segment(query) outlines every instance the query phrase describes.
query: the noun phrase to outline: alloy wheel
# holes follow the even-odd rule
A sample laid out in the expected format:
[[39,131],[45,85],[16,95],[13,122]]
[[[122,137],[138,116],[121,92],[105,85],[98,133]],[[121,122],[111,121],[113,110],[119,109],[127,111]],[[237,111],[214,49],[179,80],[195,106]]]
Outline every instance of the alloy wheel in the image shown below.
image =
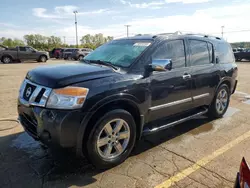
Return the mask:
[[221,89],[218,94],[216,100],[216,109],[219,114],[222,114],[227,107],[228,103],[228,94],[226,90],[225,89]]
[[97,147],[98,153],[102,158],[106,159],[110,159],[115,158],[122,154],[125,150],[126,149],[129,142],[130,136],[130,130],[129,126],[125,120],[121,119],[113,119],[106,124],[100,132],[98,136],[97,143]]

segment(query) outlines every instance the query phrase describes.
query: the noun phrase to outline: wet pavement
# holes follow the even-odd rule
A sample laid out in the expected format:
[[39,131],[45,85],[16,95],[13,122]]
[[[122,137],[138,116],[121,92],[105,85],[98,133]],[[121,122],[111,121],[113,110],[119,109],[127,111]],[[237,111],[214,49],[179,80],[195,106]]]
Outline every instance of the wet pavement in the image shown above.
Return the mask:
[[[70,151],[52,151],[36,142],[25,133],[19,124],[15,121],[16,113],[16,108],[14,101],[17,94],[13,94],[9,95],[10,91],[6,92],[0,91],[1,104],[8,107],[0,115],[0,187],[66,187],[109,188],[116,187],[141,188],[154,187],[168,180],[196,164],[200,160],[210,155],[230,142],[234,140],[250,130],[250,106],[248,102],[249,98],[250,88],[244,81],[241,84],[241,80],[250,79],[250,75],[242,74],[245,76],[239,78],[240,88],[232,97],[229,109],[223,118],[215,120],[211,120],[205,117],[201,117],[181,124],[158,133],[145,137],[139,141],[131,155],[125,162],[118,166],[105,171],[96,170],[85,158],[76,158],[74,154]],[[204,165],[200,165],[195,171],[177,181],[172,183],[172,187],[232,187],[238,170],[240,162],[243,156],[250,162],[250,138],[245,140],[226,151]],[[24,77],[26,72],[30,68],[38,65],[32,64],[24,64],[10,65],[13,77],[9,76],[12,81],[10,85],[6,85],[4,89],[13,88],[12,92],[19,91],[14,87],[20,82],[20,78]],[[250,65],[239,65],[239,71],[250,70]],[[9,67],[4,67],[0,71],[0,75],[6,73]],[[12,101],[10,105],[7,100],[2,100],[3,94]],[[17,74],[21,74],[16,78],[13,76]]]

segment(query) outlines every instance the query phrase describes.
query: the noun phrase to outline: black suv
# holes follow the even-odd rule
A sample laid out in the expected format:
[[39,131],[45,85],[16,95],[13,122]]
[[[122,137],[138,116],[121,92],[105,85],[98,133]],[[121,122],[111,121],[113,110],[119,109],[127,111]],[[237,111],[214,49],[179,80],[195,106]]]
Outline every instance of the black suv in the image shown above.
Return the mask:
[[222,117],[228,108],[230,95],[234,93],[237,83],[237,68],[232,50],[229,44],[220,38],[201,35],[184,35],[172,34],[161,35],[144,35],[121,39],[112,41],[101,46],[87,56],[79,63],[74,63],[58,65],[42,66],[29,71],[20,89],[18,104],[19,119],[25,130],[34,138],[52,147],[57,146],[65,148],[75,148],[77,154],[84,155],[95,165],[100,168],[109,168],[122,162],[128,157],[136,142],[141,136],[159,131],[204,114],[217,118]]

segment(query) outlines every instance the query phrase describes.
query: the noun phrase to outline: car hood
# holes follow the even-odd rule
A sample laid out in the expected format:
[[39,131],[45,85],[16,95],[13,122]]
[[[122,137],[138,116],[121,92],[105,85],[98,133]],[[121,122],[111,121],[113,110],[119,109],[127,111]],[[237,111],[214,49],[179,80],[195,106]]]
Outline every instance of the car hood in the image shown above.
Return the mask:
[[76,83],[97,79],[104,78],[116,74],[116,72],[111,68],[103,66],[97,65],[93,65],[82,63],[68,63],[70,64],[48,65],[38,67],[28,72],[26,78],[35,83],[44,86],[51,88],[59,88]]

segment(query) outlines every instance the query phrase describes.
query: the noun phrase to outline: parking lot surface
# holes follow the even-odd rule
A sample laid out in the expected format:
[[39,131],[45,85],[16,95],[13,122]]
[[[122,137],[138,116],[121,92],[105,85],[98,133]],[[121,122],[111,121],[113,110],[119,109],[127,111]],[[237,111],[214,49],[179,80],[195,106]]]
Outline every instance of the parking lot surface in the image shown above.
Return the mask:
[[250,62],[244,62],[238,63],[239,72],[237,92],[231,97],[230,106],[224,118],[211,121],[205,117],[195,119],[158,133],[143,138],[137,145],[129,158],[122,164],[114,168],[104,171],[100,171],[96,169],[83,158],[76,158],[70,151],[52,151],[41,146],[26,134],[16,120],[17,116],[16,103],[18,95],[18,89],[28,70],[39,66],[43,66],[47,64],[70,63],[69,61],[50,60],[46,63],[40,63],[32,62],[19,64],[0,64],[0,105],[1,109],[0,118],[0,187],[75,187],[100,188],[105,187],[110,188],[115,187],[119,188],[126,187],[130,188],[165,187],[233,187],[233,186],[238,169],[243,155],[250,164],[250,115],[250,87],[249,83],[250,77]]

